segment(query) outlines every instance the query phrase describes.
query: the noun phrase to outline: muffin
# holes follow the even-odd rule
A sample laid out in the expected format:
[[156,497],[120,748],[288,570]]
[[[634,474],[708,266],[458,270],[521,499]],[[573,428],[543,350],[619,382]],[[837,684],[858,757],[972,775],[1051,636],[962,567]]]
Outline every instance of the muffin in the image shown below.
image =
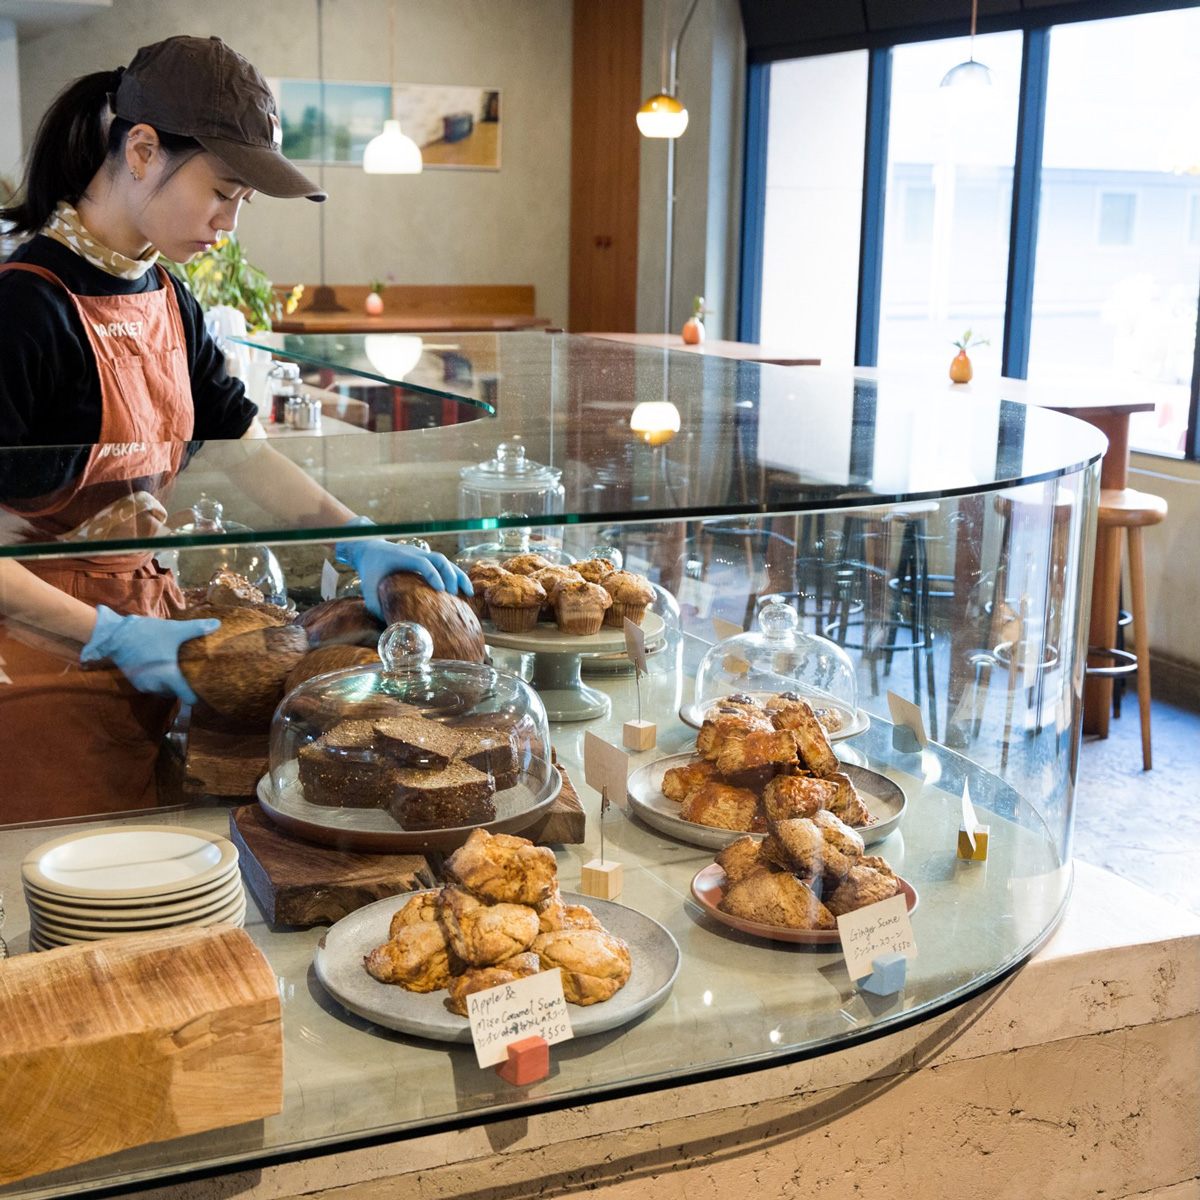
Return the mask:
[[612,598],[612,607],[605,613],[604,624],[621,628],[626,617],[635,624],[641,625],[648,605],[654,597],[653,588],[644,577],[623,571],[615,571],[603,578],[601,585]]
[[555,620],[554,596],[555,590],[560,583],[567,581],[574,581],[582,578],[573,568],[564,566],[551,566],[539,570],[530,577],[540,583],[547,593],[547,597],[542,606],[539,619],[544,620]]
[[474,564],[467,574],[474,590],[474,594],[465,598],[480,620],[486,620],[489,616],[486,600],[486,591],[492,585],[507,576],[508,572],[494,562]]
[[555,617],[559,630],[565,633],[580,636],[597,633],[604,622],[606,612],[612,605],[612,599],[603,587],[580,578],[559,583],[554,592],[554,605]]
[[486,589],[485,598],[491,621],[498,631],[514,633],[527,632],[535,628],[541,606],[546,597],[545,589],[533,578],[517,574],[509,574]]
[[606,559],[600,558],[593,558],[575,564],[573,569],[588,582],[595,583],[601,583],[603,579],[612,574],[617,570],[613,563]]
[[536,553],[527,553],[514,556],[504,561],[503,566],[505,570],[518,575],[532,575],[538,571],[554,565],[551,561]]

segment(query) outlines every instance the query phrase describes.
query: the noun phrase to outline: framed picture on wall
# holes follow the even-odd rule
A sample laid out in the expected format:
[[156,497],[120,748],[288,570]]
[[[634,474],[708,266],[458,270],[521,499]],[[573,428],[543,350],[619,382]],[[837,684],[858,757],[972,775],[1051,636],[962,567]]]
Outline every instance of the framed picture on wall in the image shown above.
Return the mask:
[[295,162],[361,165],[365,145],[383,129],[384,122],[393,112],[404,133],[418,143],[425,168],[499,170],[501,94],[498,88],[445,85],[397,84],[393,90],[385,84],[301,79],[271,79],[270,83],[280,110],[284,155]]

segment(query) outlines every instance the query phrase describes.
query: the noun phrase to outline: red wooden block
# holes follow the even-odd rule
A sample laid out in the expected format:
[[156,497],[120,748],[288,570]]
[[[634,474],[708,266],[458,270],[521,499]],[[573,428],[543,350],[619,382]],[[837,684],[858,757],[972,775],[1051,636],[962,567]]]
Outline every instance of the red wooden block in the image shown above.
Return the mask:
[[510,1044],[507,1048],[508,1057],[506,1061],[496,1065],[494,1069],[500,1077],[513,1084],[520,1086],[534,1082],[549,1076],[549,1043],[538,1034]]

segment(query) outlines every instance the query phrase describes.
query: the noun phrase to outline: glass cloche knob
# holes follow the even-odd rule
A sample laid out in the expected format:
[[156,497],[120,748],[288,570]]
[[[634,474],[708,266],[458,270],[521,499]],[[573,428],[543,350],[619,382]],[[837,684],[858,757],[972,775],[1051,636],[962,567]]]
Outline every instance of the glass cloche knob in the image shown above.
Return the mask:
[[386,629],[380,636],[377,647],[385,673],[418,673],[427,669],[433,655],[433,642],[429,633],[422,625],[410,622],[397,622]]
[[586,551],[584,557],[589,560],[602,560],[610,562],[618,570],[623,569],[623,555],[619,548],[605,543],[600,543]]
[[193,525],[196,532],[223,532],[223,507],[221,503],[202,494],[192,507]]
[[518,473],[525,470],[526,451],[524,445],[519,442],[505,442],[498,444],[496,452],[496,462],[498,471]]
[[798,626],[799,620],[796,610],[782,595],[768,595],[763,601],[758,613],[758,620],[760,627],[768,639],[774,641],[785,641],[791,638]]

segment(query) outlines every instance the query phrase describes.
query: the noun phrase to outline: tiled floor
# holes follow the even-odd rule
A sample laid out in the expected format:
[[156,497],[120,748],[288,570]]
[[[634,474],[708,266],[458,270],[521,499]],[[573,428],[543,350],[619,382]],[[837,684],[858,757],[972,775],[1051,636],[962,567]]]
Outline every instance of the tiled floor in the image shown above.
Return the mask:
[[1108,739],[1084,737],[1076,796],[1075,857],[1107,869],[1200,915],[1200,715],[1161,701],[1152,702],[1152,770],[1142,771],[1140,728],[1136,697],[1130,696],[1124,701],[1121,720],[1112,720]]

